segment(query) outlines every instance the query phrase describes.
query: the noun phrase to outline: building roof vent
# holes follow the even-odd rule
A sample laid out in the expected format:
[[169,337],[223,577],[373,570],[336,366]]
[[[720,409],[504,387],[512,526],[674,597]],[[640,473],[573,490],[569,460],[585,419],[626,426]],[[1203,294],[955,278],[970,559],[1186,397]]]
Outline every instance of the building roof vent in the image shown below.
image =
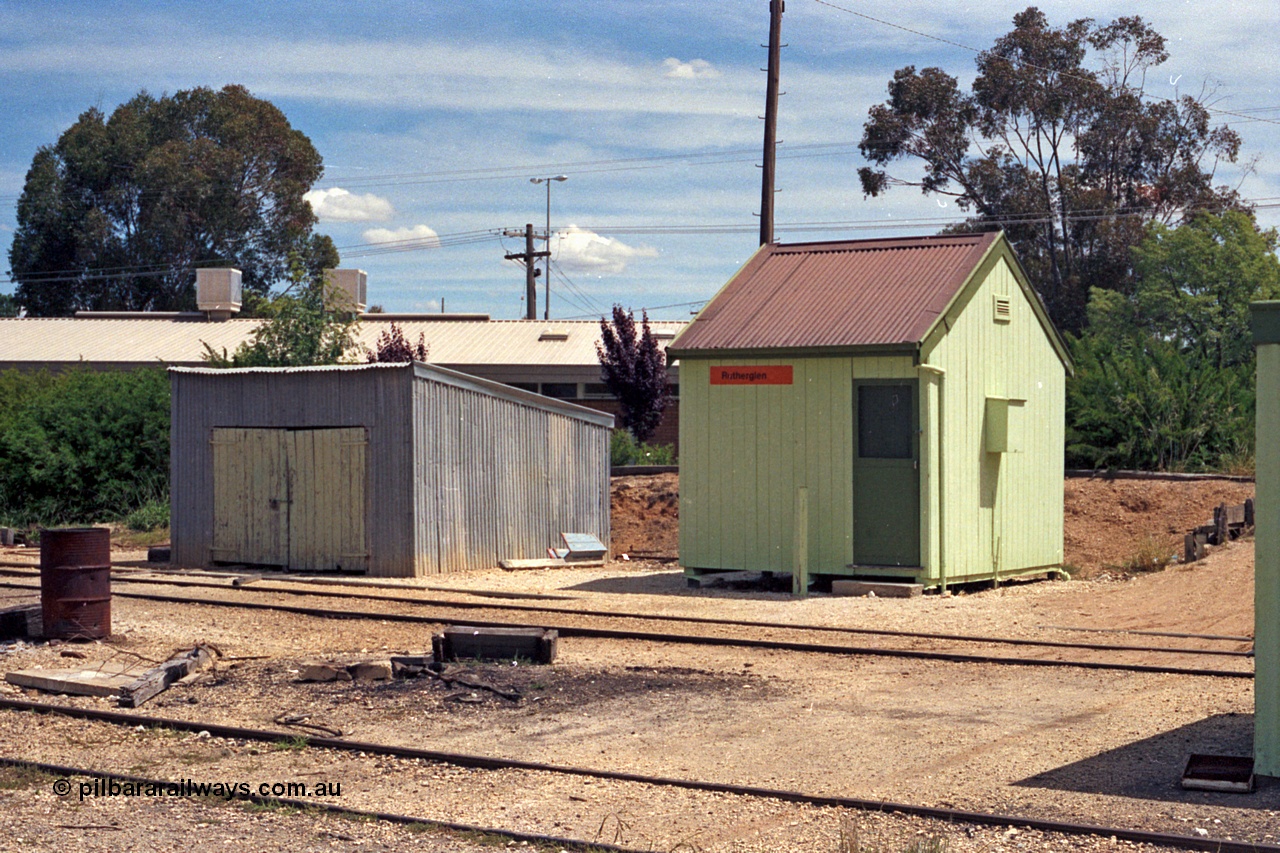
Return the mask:
[[232,268],[203,268],[196,271],[196,298],[198,310],[205,313],[209,320],[218,321],[226,320],[241,310],[242,274],[240,270]]
[[359,269],[325,269],[325,279],[327,284],[337,290],[350,305],[350,309],[356,313],[364,312],[367,306],[367,273]]

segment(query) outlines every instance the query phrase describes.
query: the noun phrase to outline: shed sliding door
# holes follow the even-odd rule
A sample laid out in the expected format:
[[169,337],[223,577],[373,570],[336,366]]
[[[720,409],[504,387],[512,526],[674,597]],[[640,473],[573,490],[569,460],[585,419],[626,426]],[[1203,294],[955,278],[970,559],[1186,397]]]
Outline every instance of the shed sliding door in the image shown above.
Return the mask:
[[366,499],[365,481],[367,437],[364,428],[290,429],[219,428],[212,430],[214,484],[212,561],[286,567],[301,571],[367,571],[369,562],[365,531]]

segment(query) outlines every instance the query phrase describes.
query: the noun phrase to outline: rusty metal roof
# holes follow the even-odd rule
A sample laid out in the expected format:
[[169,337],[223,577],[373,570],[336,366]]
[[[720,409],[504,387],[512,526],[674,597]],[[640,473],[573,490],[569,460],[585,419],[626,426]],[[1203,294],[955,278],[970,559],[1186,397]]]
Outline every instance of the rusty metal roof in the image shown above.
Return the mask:
[[996,233],[770,245],[763,246],[671,345],[674,351],[893,346],[918,344],[980,263],[1000,234]]

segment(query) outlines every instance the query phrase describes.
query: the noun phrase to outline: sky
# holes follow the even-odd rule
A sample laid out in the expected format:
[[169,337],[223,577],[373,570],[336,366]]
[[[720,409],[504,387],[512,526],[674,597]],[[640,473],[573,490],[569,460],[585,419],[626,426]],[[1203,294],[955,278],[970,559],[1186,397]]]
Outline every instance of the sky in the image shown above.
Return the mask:
[[[529,179],[566,175],[550,185],[551,318],[598,318],[616,303],[656,319],[684,320],[721,287],[758,247],[768,0],[593,0],[525,2],[224,2],[0,1],[0,247],[0,293],[14,289],[4,272],[15,223],[15,205],[33,156],[94,105],[108,113],[143,89],[154,95],[237,83],[279,107],[324,157],[325,173],[310,196],[321,223],[343,254],[343,266],[367,270],[369,302],[394,312],[484,312],[496,319],[524,317],[524,270],[503,255],[523,251],[524,239],[503,233],[547,225],[547,185]],[[775,233],[784,242],[928,234],[964,217],[952,203],[903,186],[877,199],[863,198],[856,174],[865,162],[856,149],[868,108],[883,101],[895,69],[938,67],[969,84],[976,54],[1009,30],[1025,3],[994,0],[972,5],[916,0],[788,0],[783,22]],[[1280,176],[1279,3],[1247,0],[1222,7],[1188,0],[1071,2],[1038,3],[1055,27],[1084,16],[1104,21],[1139,13],[1167,39],[1171,57],[1147,82],[1154,96],[1208,93],[1218,121],[1239,131],[1245,140],[1239,164],[1220,164],[1216,178],[1257,202],[1261,225],[1280,226]],[[543,316],[545,293],[540,278],[538,316]]]

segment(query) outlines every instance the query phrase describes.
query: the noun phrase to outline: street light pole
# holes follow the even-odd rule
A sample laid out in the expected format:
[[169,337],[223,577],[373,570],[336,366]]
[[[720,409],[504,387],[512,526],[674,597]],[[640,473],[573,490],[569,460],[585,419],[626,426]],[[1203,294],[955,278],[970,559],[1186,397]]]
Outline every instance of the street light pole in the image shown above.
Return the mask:
[[530,182],[534,184],[546,184],[546,240],[545,281],[545,291],[546,297],[544,313],[544,320],[549,320],[550,284],[550,242],[551,238],[550,225],[550,209],[551,181],[563,182],[569,179],[567,175],[558,175],[544,178],[531,178]]

